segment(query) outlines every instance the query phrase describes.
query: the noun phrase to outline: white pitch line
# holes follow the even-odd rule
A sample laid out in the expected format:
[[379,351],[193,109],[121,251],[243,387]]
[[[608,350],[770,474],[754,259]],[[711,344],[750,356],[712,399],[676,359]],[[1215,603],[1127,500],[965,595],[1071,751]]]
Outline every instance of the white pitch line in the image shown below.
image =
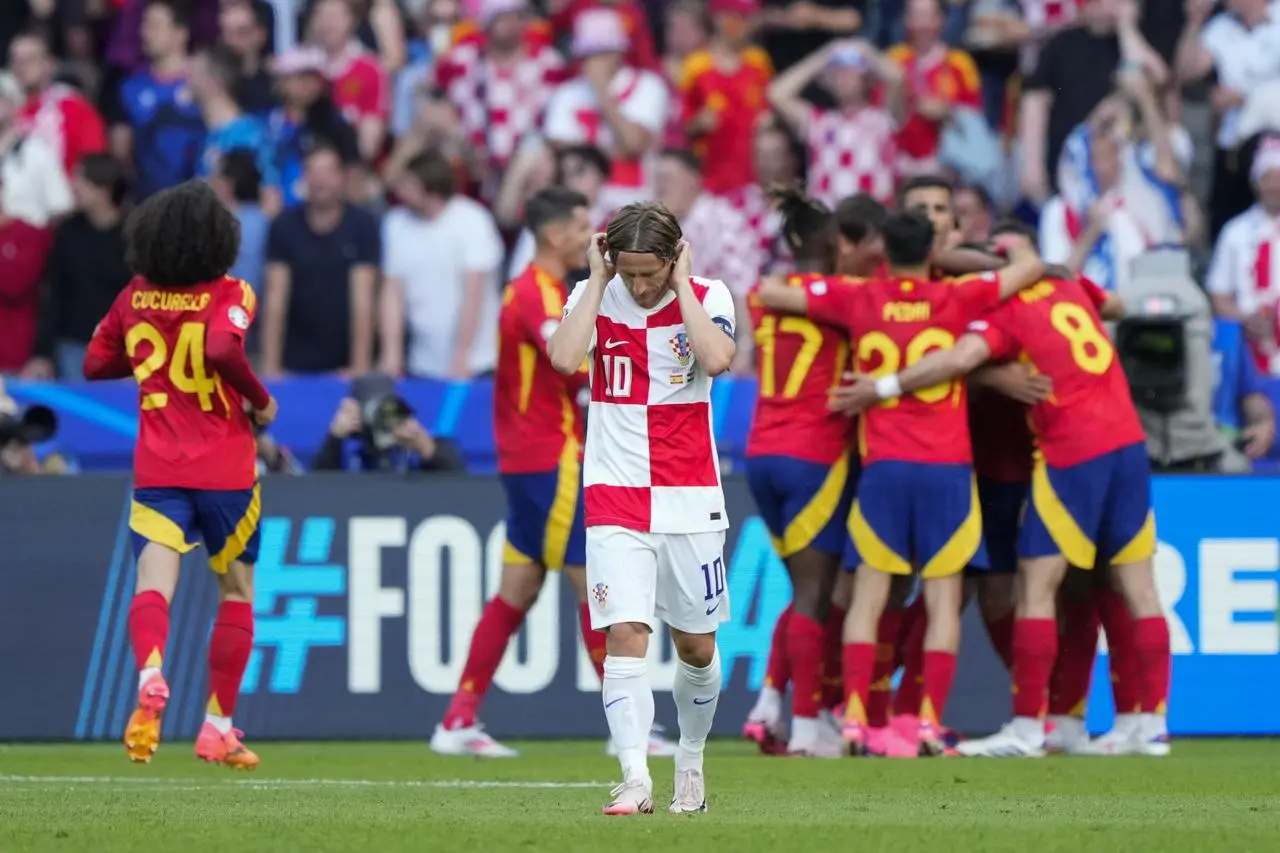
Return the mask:
[[234,786],[283,789],[329,787],[477,789],[574,789],[607,787],[615,783],[607,782],[504,781],[451,779],[447,780],[374,780],[310,779],[231,779],[218,781],[203,779],[107,776],[84,776],[0,775],[0,786],[37,785],[131,785],[166,787],[185,785],[210,788]]

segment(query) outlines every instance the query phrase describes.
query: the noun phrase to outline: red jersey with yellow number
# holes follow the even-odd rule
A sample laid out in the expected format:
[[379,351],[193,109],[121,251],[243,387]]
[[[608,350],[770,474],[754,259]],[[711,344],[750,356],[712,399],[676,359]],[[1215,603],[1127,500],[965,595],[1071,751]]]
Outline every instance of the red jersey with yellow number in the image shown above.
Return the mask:
[[[807,283],[809,318],[847,329],[855,342],[854,359],[856,371],[878,377],[896,373],[920,361],[928,352],[950,347],[971,321],[1000,302],[1000,280],[995,272],[940,281],[887,276],[854,281],[853,287],[838,287],[821,278]],[[972,461],[964,381],[956,380],[886,400],[864,412],[859,421],[858,444],[864,464],[885,460],[931,463],[968,463]]]
[[494,429],[500,473],[537,473],[557,470],[566,454],[579,457],[583,441],[583,415],[576,398],[579,391],[588,385],[587,369],[567,377],[554,369],[546,352],[547,343],[561,321],[568,291],[564,283],[531,263],[504,291],[499,322],[499,351],[494,386]]
[[685,60],[681,72],[680,86],[684,122],[689,122],[706,108],[716,113],[717,122],[713,130],[693,140],[693,149],[703,163],[703,185],[710,193],[728,194],[754,181],[753,152],[754,129],[758,118],[767,109],[765,91],[773,75],[773,69],[767,54],[757,46],[742,52],[739,66],[730,72],[720,68],[709,50],[697,50]]
[[[746,450],[747,457],[783,456],[832,465],[848,451],[851,426],[850,418],[828,410],[828,393],[839,384],[848,364],[849,348],[845,326],[821,325],[803,317],[780,314],[765,307],[757,297],[758,284],[748,293],[748,305],[754,332],[758,384],[755,410]],[[827,279],[815,274],[793,274],[785,279],[789,287],[805,287],[816,280],[824,280],[832,289],[852,287],[839,279]]]
[[1146,439],[1118,356],[1104,329],[1097,310],[1105,296],[1095,286],[1078,281],[1048,278],[1014,296],[986,317],[970,324],[969,330],[982,336],[990,348],[993,360],[1018,358],[1053,381],[1053,394],[1030,410],[1030,423],[1040,453],[1051,467],[1069,467]]
[[89,342],[89,352],[104,362],[114,361],[123,351],[131,365],[140,395],[139,428],[134,460],[134,488],[165,487],[211,490],[237,490],[251,488],[257,480],[256,437],[239,392],[205,368],[205,350],[209,334],[229,332],[242,339],[256,315],[256,299],[249,283],[228,277],[212,282],[184,288],[160,288],[137,276],[121,292]]

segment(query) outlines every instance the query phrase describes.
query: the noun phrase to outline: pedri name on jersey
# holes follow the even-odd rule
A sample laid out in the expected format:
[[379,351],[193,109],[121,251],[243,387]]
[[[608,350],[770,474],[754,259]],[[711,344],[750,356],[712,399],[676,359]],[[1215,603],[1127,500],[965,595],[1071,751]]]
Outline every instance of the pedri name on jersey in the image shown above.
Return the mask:
[[896,301],[885,303],[882,309],[882,320],[886,322],[911,323],[928,322],[931,317],[931,303],[927,301]]
[[130,300],[130,307],[135,310],[153,310],[175,312],[195,312],[204,310],[212,298],[210,293],[196,294],[155,290],[141,290],[133,293]]

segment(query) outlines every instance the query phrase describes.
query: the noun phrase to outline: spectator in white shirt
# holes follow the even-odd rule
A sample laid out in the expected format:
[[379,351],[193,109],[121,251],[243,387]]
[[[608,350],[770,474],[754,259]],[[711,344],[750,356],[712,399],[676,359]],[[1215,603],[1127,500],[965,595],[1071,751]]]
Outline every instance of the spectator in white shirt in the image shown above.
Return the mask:
[[1214,15],[1215,0],[1186,0],[1187,22],[1176,52],[1176,69],[1184,84],[1199,80],[1216,70],[1217,84],[1213,92],[1212,104],[1220,119],[1213,175],[1213,193],[1210,209],[1212,232],[1216,235],[1227,220],[1248,207],[1251,195],[1246,176],[1238,171],[1234,151],[1242,140],[1238,137],[1240,113],[1251,91],[1280,78],[1280,5],[1273,0],[1227,0],[1225,12]]
[[738,322],[738,349],[734,366],[735,372],[743,373],[751,371],[750,345],[751,325],[746,307],[746,295],[760,275],[761,263],[758,242],[743,215],[726,198],[703,191],[700,165],[695,155],[683,149],[666,149],[657,163],[657,199],[675,215],[687,241],[698,248],[694,256],[693,274],[699,277],[724,281],[733,296]]
[[584,144],[599,146],[611,159],[610,177],[601,194],[601,204],[610,209],[652,197],[652,161],[667,121],[670,96],[666,83],[656,73],[628,66],[624,61],[630,42],[622,16],[610,8],[592,8],[578,15],[574,23],[572,53],[581,64],[581,75],[558,86],[548,104],[544,124],[544,135],[556,147]]
[[454,167],[438,151],[426,151],[409,162],[393,190],[405,205],[389,212],[383,221],[384,279],[379,315],[380,319],[382,373],[458,380],[469,379],[493,370],[496,358],[500,274],[504,247],[491,213],[476,201],[456,193]]
[[1223,317],[1241,321],[1259,367],[1272,375],[1280,375],[1280,348],[1277,344],[1277,304],[1280,300],[1280,135],[1263,139],[1254,159],[1251,174],[1256,193],[1256,201],[1250,208],[1227,223],[1218,239],[1206,283],[1216,312]]

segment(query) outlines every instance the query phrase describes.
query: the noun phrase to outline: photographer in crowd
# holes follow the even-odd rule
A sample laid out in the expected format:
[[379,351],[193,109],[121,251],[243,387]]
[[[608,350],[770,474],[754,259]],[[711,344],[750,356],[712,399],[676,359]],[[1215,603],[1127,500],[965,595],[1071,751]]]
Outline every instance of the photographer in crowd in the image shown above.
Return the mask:
[[0,381],[0,476],[21,476],[70,473],[69,463],[60,453],[52,452],[41,459],[36,450],[36,446],[52,439],[57,433],[57,416],[49,407],[39,405],[31,406],[20,412],[14,400],[4,394],[4,384]]
[[432,437],[416,418],[413,410],[396,392],[394,381],[387,375],[371,374],[352,381],[351,396],[341,401],[315,462],[314,471],[464,471],[465,465],[461,451],[450,439]]

